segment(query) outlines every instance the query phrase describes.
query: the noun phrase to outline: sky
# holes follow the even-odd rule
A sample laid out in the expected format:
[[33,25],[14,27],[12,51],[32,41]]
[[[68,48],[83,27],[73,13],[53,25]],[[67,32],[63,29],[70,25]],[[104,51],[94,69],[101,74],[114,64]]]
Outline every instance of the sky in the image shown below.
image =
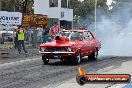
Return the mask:
[[83,1],[85,0],[78,0],[82,2]]
[[113,1],[114,0],[107,0],[107,4],[106,2],[107,5],[111,5]]
[[[113,7],[110,5],[115,1],[111,0],[107,0],[106,5],[107,3],[109,9],[110,11]],[[83,1],[85,0],[78,0],[82,2]]]
[[[112,0],[107,0],[107,5],[112,5],[110,4],[114,1]],[[83,1],[85,0],[78,0],[82,2]]]

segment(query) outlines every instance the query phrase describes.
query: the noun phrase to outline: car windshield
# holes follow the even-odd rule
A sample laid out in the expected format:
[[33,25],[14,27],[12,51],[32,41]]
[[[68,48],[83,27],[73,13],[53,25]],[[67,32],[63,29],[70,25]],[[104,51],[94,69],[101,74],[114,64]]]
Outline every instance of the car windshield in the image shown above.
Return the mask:
[[70,39],[68,40],[82,40],[83,38],[82,32],[62,32],[61,35],[66,37]]
[[72,33],[68,32],[63,32],[62,31],[61,36],[70,37],[68,36]]

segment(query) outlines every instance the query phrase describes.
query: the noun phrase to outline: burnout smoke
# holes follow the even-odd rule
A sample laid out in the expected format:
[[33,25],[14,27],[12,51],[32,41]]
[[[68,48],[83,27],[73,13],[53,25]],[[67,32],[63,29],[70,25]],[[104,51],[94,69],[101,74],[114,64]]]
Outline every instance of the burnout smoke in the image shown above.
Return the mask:
[[97,35],[100,39],[102,42],[102,47],[100,53],[102,55],[108,55],[125,56],[132,56],[132,8],[129,7],[131,6],[124,7],[126,6],[122,6],[122,8],[117,10],[115,14],[112,14],[112,18],[111,19],[107,19],[109,18],[105,16],[102,16],[102,19],[98,22],[97,23]]

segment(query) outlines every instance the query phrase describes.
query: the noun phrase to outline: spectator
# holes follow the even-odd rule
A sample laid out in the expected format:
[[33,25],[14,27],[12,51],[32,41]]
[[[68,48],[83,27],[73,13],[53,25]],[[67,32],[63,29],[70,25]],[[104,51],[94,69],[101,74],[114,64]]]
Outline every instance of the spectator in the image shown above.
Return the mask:
[[14,48],[17,49],[18,49],[18,28],[16,28],[13,33],[14,43]]
[[63,26],[61,26],[61,30],[65,30]]
[[51,34],[50,36],[48,30],[50,29],[46,28],[44,32],[43,30],[42,39],[43,37],[43,43],[50,42],[51,40]]
[[59,34],[61,34],[63,30],[65,30],[63,26],[62,25],[59,31]]
[[58,23],[56,21],[51,28],[50,27],[49,33],[52,37],[53,40],[55,38],[58,33],[59,35],[60,28]]

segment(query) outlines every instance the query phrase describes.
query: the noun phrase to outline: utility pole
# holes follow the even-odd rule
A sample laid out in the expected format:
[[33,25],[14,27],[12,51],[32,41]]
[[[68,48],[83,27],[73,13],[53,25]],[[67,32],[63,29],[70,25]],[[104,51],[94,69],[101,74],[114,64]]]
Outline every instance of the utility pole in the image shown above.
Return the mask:
[[14,12],[16,12],[16,6],[15,3],[16,5],[16,0],[14,0],[13,9]]
[[97,15],[96,17],[97,13],[97,0],[95,0],[95,28],[94,32],[96,36],[97,23],[97,17],[96,19]]
[[23,0],[22,4],[23,6],[22,5],[23,8],[22,10],[23,12],[24,13],[28,12],[26,11],[27,7],[27,4],[28,0]]
[[0,0],[0,12],[2,9],[2,1]]

